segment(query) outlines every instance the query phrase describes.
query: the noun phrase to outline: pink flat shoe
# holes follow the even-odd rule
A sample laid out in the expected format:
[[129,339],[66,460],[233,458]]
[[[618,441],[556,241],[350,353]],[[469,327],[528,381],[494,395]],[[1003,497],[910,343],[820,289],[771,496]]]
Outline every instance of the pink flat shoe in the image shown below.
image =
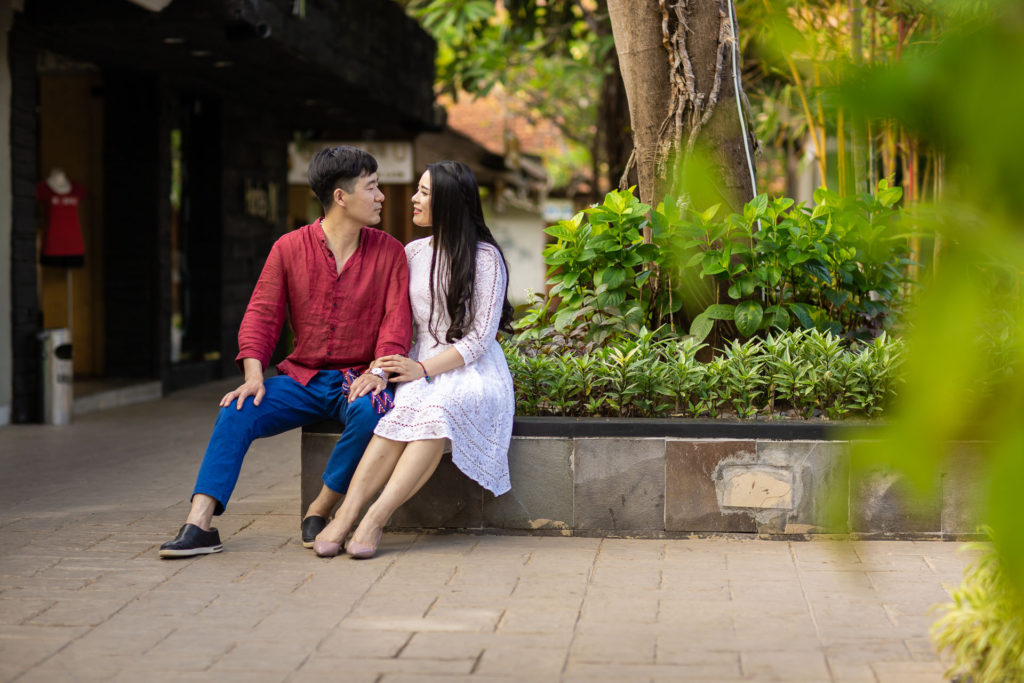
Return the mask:
[[314,540],[313,548],[317,556],[322,557],[334,557],[340,554],[341,544],[337,542],[330,542],[328,541]]
[[357,543],[350,541],[346,547],[346,551],[351,558],[356,559],[368,559],[374,556],[379,546],[383,531],[381,528],[376,535],[376,539],[373,545],[366,545]]

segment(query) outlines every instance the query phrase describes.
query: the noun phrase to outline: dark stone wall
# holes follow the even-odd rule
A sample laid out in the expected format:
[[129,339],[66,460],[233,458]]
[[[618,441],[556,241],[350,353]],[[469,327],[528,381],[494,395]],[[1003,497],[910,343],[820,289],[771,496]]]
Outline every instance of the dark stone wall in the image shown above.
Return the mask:
[[104,268],[106,371],[108,376],[150,378],[159,377],[169,333],[166,329],[169,261],[165,205],[168,201],[165,183],[166,150],[163,132],[160,80],[157,74],[144,72],[108,71],[104,74],[105,113],[104,150],[105,181]]
[[37,215],[35,185],[39,177],[37,150],[37,126],[38,84],[35,69],[37,49],[32,37],[18,27],[18,18],[10,34],[9,59],[12,79],[11,138],[12,187],[13,191],[11,265],[13,374],[12,379],[12,421],[21,423],[41,420],[41,394],[38,332],[41,328],[41,313],[37,292],[36,245]]
[[[287,145],[290,137],[288,130],[271,115],[241,105],[225,103],[223,130],[223,175],[222,184],[223,228],[221,295],[222,367],[225,374],[238,374],[235,362],[238,329],[253,289],[273,242],[286,231],[287,211]],[[271,215],[264,217],[253,215],[246,205],[246,188],[268,191],[272,195],[276,185],[276,212],[271,198]],[[278,344],[275,360],[284,357],[284,342]]]

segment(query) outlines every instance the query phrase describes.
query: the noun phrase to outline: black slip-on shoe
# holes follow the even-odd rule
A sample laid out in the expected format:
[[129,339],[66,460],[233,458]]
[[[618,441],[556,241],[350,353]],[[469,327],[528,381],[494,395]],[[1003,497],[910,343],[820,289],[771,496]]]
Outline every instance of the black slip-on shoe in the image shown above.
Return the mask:
[[175,539],[160,546],[159,553],[160,558],[180,558],[221,552],[223,548],[216,527],[206,531],[195,525],[186,523],[180,529]]
[[314,515],[310,515],[302,520],[301,525],[301,534],[302,544],[304,548],[313,548],[316,537],[327,525],[328,520],[323,517]]

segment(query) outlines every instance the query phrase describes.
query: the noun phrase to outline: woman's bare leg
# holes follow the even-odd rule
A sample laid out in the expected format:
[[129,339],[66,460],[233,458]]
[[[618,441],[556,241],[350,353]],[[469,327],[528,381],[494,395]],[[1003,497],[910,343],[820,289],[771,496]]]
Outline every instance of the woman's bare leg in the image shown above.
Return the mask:
[[377,500],[370,506],[352,537],[352,542],[362,545],[371,545],[376,544],[379,532],[387,523],[394,512],[411,497],[427,482],[439,463],[442,455],[445,439],[433,439],[409,442],[401,453],[391,475]]
[[342,543],[368,501],[388,482],[407,444],[403,442],[394,441],[375,435],[371,440],[358,465],[348,489],[332,521],[317,536],[317,540]]

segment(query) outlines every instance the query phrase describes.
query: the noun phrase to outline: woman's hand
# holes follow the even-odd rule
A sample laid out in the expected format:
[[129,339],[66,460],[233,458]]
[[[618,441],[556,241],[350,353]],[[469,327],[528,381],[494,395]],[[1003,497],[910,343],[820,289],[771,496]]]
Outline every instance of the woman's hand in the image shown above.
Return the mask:
[[393,382],[407,382],[422,378],[425,376],[424,370],[418,362],[402,355],[388,355],[377,360],[377,366],[390,374],[389,380]]

